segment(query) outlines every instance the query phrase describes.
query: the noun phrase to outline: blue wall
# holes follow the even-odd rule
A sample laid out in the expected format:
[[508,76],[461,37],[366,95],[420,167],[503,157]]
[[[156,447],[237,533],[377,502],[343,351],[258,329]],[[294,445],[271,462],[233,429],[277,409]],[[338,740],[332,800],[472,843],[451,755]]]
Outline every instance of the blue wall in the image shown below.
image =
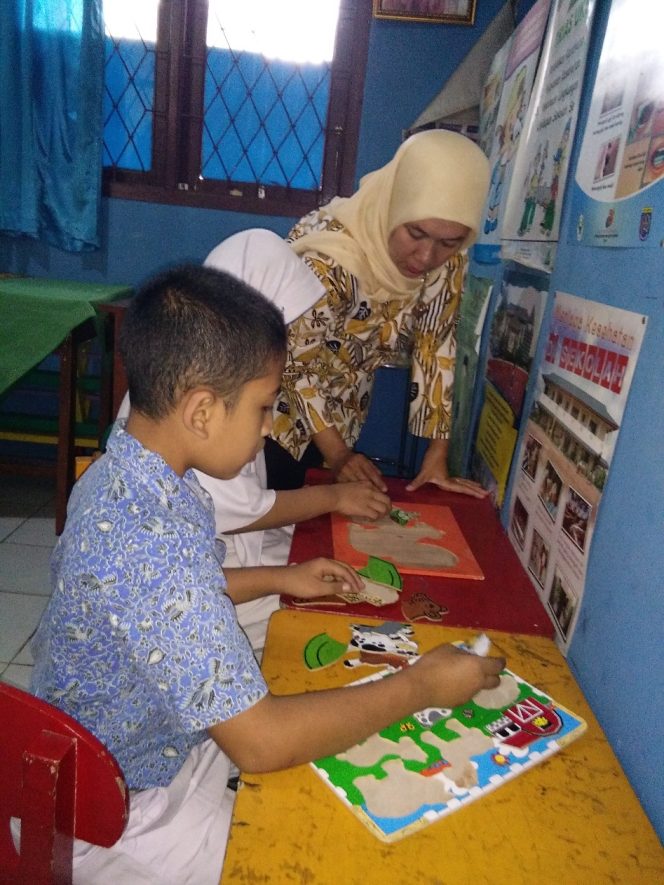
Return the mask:
[[[661,786],[664,769],[664,603],[661,578],[664,573],[664,461],[658,447],[664,436],[664,409],[662,393],[664,378],[664,253],[659,243],[648,249],[583,248],[576,243],[575,220],[565,213],[562,219],[562,234],[551,291],[560,290],[649,316],[648,324],[596,524],[581,615],[567,659],[658,833],[664,839],[664,793]],[[597,3],[589,69],[586,75],[578,132],[583,133],[610,6],[606,3]],[[574,170],[580,143],[578,138],[571,166]]]
[[[662,528],[664,524],[664,463],[657,446],[664,437],[664,411],[661,387],[664,377],[664,256],[660,249],[624,250],[581,248],[575,243],[573,222],[563,214],[560,246],[551,291],[558,289],[648,315],[649,322],[596,527],[579,625],[569,655],[569,662],[657,831],[664,838],[664,798],[660,784],[664,767],[664,615]],[[251,226],[266,226],[284,235],[293,220],[114,200],[104,201],[103,244],[100,252],[78,257],[29,241],[0,237],[0,270],[76,279],[136,283],[164,265],[179,260],[201,260],[217,242],[236,231]],[[358,176],[387,161],[400,142],[402,130],[408,127],[435,95],[502,5],[501,0],[478,2],[477,27],[470,28],[373,21],[358,159]],[[583,129],[609,4],[599,3],[579,129]]]
[[[560,242],[550,288],[646,315],[649,319],[593,537],[583,601],[578,624],[567,660],[659,836],[664,839],[664,796],[661,785],[664,768],[664,597],[661,586],[664,572],[664,461],[658,447],[664,436],[664,408],[661,389],[664,382],[664,253],[659,245],[646,249],[580,247],[575,237],[576,219],[570,217],[568,203],[562,214]],[[610,4],[597,3],[575,144],[569,168],[573,174],[586,121]],[[500,269],[472,263],[473,273],[499,281]],[[502,513],[506,525],[513,474]],[[526,414],[530,407],[531,395],[525,403]]]

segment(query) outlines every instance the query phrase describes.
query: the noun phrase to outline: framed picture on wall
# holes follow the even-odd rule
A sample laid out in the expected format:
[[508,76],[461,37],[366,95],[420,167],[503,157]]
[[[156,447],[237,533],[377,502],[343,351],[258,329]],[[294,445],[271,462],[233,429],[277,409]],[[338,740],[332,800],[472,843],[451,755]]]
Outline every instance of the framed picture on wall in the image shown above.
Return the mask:
[[373,13],[375,18],[424,22],[470,25],[474,24],[476,0],[373,0]]

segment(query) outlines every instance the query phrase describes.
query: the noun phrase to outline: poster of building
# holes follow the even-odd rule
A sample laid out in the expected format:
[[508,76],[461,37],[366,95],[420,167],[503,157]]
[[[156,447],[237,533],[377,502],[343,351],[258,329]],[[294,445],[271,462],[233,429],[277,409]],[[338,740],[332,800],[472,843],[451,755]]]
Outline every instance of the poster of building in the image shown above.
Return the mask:
[[572,216],[576,221],[576,237],[583,245],[611,247],[659,247],[664,237],[664,54],[662,50],[662,7],[647,0],[613,0],[594,87],[588,119],[579,156],[572,196]]
[[508,262],[504,270],[490,326],[485,371],[486,382],[472,468],[473,476],[493,491],[497,505],[502,503],[522,414],[522,409],[546,304],[549,281],[548,275]]
[[507,195],[502,228],[502,257],[550,272],[553,268],[559,232],[560,216],[585,69],[594,4],[594,0],[554,0],[523,132],[515,156],[509,191]]
[[[509,40],[509,52],[506,60],[497,113],[495,113],[495,96],[489,102],[489,96],[485,96],[485,103],[495,118],[489,156],[491,171],[490,185],[479,238],[474,248],[474,258],[483,263],[498,263],[500,256],[500,238],[503,207],[508,190],[513,160],[522,130],[535,76],[548,14],[550,0],[538,0],[525,16]],[[480,125],[480,132],[484,124],[484,133],[481,137],[487,142],[486,121]],[[495,78],[496,70],[491,69],[489,76]],[[490,90],[495,92],[496,86],[491,84]]]
[[511,540],[553,622],[561,649],[566,652],[573,634],[583,596],[588,557],[602,495],[607,479],[647,321],[645,316],[559,292],[555,298],[545,351],[537,376],[536,391],[518,455],[519,470],[511,496],[508,531]]

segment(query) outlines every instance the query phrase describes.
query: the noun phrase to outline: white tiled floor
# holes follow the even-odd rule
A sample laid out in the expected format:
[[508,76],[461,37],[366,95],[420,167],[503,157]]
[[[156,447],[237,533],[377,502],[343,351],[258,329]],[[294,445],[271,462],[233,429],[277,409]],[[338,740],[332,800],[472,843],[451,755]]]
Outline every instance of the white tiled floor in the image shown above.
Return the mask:
[[29,686],[32,664],[29,643],[50,594],[49,571],[50,556],[57,539],[55,532],[54,480],[45,478],[0,475],[0,680],[25,688]]

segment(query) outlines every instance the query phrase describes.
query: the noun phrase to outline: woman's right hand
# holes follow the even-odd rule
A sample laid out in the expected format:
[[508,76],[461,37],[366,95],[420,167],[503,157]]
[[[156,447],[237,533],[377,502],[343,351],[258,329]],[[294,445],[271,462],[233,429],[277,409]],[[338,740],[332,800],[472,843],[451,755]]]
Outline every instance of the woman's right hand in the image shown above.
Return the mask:
[[336,482],[350,482],[366,480],[381,492],[386,493],[387,487],[381,473],[370,460],[363,455],[354,452],[347,445],[336,428],[330,426],[313,435],[313,440],[333,474]]
[[374,464],[362,454],[348,450],[344,458],[331,465],[332,472],[337,482],[345,482],[368,481],[381,492],[385,493],[387,489],[383,476]]

